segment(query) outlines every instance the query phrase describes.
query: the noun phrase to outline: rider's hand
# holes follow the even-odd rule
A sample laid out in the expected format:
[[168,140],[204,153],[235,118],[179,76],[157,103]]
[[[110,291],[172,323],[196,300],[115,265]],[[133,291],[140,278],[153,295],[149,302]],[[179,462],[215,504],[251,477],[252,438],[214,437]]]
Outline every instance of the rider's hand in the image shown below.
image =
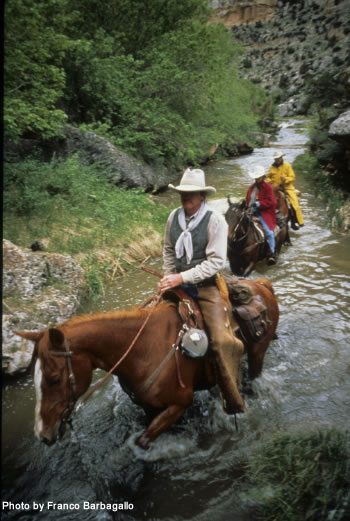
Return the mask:
[[171,274],[164,276],[160,281],[158,285],[159,291],[162,293],[170,289],[178,286],[182,284],[183,283],[183,279],[181,274]]

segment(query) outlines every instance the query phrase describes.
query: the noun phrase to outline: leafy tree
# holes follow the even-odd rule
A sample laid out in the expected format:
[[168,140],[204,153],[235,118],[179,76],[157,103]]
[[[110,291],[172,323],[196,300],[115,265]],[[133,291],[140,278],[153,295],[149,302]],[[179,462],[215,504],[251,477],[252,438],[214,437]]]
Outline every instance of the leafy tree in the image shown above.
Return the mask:
[[5,28],[5,95],[4,106],[6,135],[13,140],[23,137],[39,136],[45,138],[59,135],[65,120],[103,134],[115,144],[149,162],[165,164],[172,167],[180,167],[187,163],[200,162],[209,146],[245,135],[256,123],[252,108],[257,105],[257,87],[239,78],[237,71],[237,59],[242,51],[222,25],[208,24],[207,0],[154,0],[147,2],[140,0],[111,0],[106,3],[95,0],[8,0],[6,7]]
[[31,0],[8,0],[5,5],[5,32],[4,45],[5,49],[4,72],[4,123],[5,135],[14,141],[24,135],[40,134],[43,138],[57,135],[66,117],[64,111],[57,106],[57,102],[62,95],[65,84],[65,72],[62,66],[62,60],[70,43],[63,30],[67,22],[66,11],[68,0],[54,0],[49,3],[41,1],[35,2]]

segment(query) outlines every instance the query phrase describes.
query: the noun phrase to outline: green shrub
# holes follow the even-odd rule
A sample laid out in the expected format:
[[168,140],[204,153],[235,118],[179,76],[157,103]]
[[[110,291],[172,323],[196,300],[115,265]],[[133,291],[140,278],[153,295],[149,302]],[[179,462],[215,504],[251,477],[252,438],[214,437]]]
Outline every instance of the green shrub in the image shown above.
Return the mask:
[[305,153],[298,156],[294,161],[293,166],[297,174],[300,173],[312,183],[315,193],[318,196],[327,204],[328,216],[330,221],[334,227],[341,228],[341,218],[338,210],[343,206],[348,199],[347,193],[336,187],[336,182],[331,174],[320,167],[317,157],[313,156],[308,153]]
[[283,434],[275,437],[259,449],[251,459],[249,464],[248,471],[254,488],[251,494],[259,504],[259,519],[267,521],[345,521],[350,511],[350,442],[348,433],[334,430],[306,434],[295,435]]

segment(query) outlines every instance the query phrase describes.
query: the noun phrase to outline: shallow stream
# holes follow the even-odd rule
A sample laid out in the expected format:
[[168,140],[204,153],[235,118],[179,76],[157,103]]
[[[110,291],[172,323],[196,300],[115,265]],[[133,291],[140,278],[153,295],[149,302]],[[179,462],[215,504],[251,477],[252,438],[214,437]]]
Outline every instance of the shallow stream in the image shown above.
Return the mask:
[[[261,263],[250,277],[266,276],[271,280],[278,298],[281,313],[277,339],[272,342],[266,356],[263,374],[253,383],[253,393],[245,396],[248,412],[238,417],[238,432],[233,419],[223,413],[217,397],[206,391],[197,394],[194,403],[180,423],[158,438],[151,449],[145,452],[135,446],[134,440],[145,424],[144,414],[120,389],[117,379],[110,379],[75,417],[73,431],[52,447],[43,446],[33,437],[34,391],[30,376],[4,382],[2,400],[3,449],[2,468],[3,485],[2,500],[18,505],[23,501],[23,509],[7,509],[3,519],[28,521],[35,520],[103,520],[226,521],[254,521],[254,501],[248,493],[243,465],[255,447],[279,432],[307,432],[320,427],[336,426],[342,429],[350,428],[350,261],[350,238],[328,230],[324,207],[315,197],[311,186],[299,175],[295,186],[303,193],[300,200],[306,226],[300,231],[291,231],[292,246],[284,246],[276,266],[268,267]],[[276,149],[282,150],[288,163],[303,151],[307,138],[288,123],[281,128],[276,142],[247,156],[213,163],[206,167],[207,184],[216,186],[218,199],[230,195],[242,199],[250,183],[248,173],[250,165],[261,164],[267,168]],[[98,304],[99,309],[126,308],[141,302],[155,290],[157,280],[151,275],[136,271],[123,278],[117,279]],[[124,508],[117,511],[102,509],[101,505],[122,503]],[[156,197],[167,204],[174,195],[166,193]],[[44,503],[44,511],[34,510],[35,504]],[[153,267],[160,270],[160,261],[154,261]],[[66,510],[56,509],[63,504],[69,505]]]

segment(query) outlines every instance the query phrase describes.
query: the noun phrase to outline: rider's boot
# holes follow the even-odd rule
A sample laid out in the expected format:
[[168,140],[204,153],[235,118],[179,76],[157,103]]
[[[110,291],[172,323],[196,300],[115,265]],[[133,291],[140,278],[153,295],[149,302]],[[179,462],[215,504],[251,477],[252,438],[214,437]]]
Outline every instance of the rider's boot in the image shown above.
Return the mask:
[[273,265],[276,264],[277,260],[277,256],[276,252],[272,252],[270,248],[269,249],[269,253],[268,251],[267,259],[266,263],[269,265]]

